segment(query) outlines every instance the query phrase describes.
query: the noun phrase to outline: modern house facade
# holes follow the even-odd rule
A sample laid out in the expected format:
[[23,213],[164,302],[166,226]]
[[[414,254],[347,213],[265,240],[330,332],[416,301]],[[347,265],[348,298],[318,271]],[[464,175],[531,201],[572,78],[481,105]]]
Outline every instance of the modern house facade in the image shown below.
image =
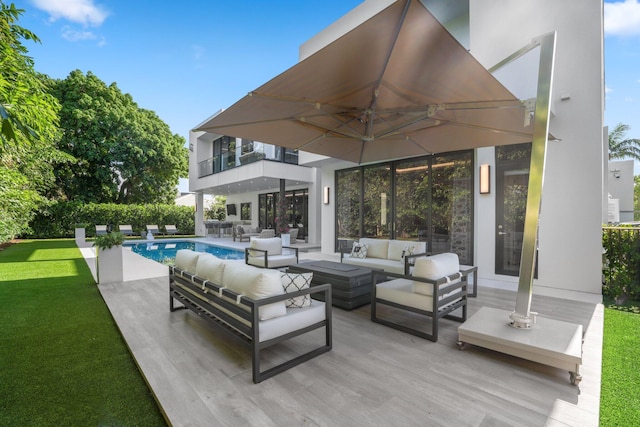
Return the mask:
[[[192,131],[190,135],[190,190],[196,193],[198,207],[203,205],[204,194],[226,195],[230,209],[227,221],[247,223],[254,227],[273,227],[281,190],[285,190],[288,222],[304,231],[298,236],[318,245],[323,253],[331,254],[361,236],[426,241],[431,252],[457,252],[462,262],[478,266],[480,284],[515,289],[517,283],[531,144],[523,144],[458,151],[366,164],[358,164],[210,132]],[[603,1],[589,0],[579,8],[567,1],[542,0],[531,4],[510,0],[462,0],[445,2],[425,1],[421,2],[480,64],[489,69],[543,34],[557,32],[549,133],[553,137],[548,144],[538,234],[537,266],[534,293],[595,301],[601,296],[601,224],[607,220],[609,178],[603,122],[604,94],[603,43]],[[301,61],[392,4],[393,0],[368,0],[301,46]],[[526,58],[496,71],[493,75],[520,100],[535,97],[536,65]],[[196,211],[196,234],[207,234],[202,208]],[[488,188],[481,188],[480,169],[489,173]]]

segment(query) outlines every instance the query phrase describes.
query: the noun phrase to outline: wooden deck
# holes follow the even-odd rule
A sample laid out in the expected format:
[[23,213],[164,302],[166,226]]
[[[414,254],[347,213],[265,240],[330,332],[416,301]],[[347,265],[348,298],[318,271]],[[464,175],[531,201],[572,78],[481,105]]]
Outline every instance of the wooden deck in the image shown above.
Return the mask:
[[[568,372],[475,347],[460,351],[456,345],[458,323],[442,320],[439,342],[432,343],[372,322],[368,305],[352,311],[333,309],[334,347],[332,351],[257,385],[252,383],[250,354],[235,338],[218,329],[212,329],[190,311],[169,312],[168,277],[158,277],[98,286],[138,365],[170,423],[175,426],[236,426],[243,425],[286,426],[517,426],[598,426],[602,326],[602,305],[534,296],[532,310],[543,316],[582,324],[586,332],[582,383],[577,387],[570,385]],[[513,309],[515,292],[481,287],[478,297],[470,299],[470,316],[482,306]],[[300,341],[263,353],[263,359],[268,363],[306,343]]]

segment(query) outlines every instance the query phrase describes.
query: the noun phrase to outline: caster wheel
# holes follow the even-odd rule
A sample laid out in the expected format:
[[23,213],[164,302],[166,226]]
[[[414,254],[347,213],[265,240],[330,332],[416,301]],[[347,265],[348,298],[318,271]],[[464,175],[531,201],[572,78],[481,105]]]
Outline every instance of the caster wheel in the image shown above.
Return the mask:
[[570,372],[570,380],[571,384],[576,386],[579,385],[580,382],[582,378],[582,376],[577,374],[574,372]]
[[458,341],[457,343],[458,349],[462,351],[462,350],[466,349],[467,345],[467,343],[466,342]]

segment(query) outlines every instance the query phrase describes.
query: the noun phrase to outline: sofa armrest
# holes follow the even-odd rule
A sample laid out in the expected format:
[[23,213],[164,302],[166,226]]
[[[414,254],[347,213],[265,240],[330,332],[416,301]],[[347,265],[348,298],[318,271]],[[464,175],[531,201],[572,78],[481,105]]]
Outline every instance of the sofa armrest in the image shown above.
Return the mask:
[[405,261],[404,268],[404,274],[406,275],[410,275],[410,269],[415,263],[415,259],[419,257],[427,256],[431,255],[427,252],[423,253],[421,253],[413,254],[405,256],[404,261]]
[[268,268],[268,251],[263,249],[249,248],[245,248],[245,264],[251,265],[249,261],[250,252],[253,251],[258,252],[262,252],[264,256],[264,262],[265,268]]
[[299,256],[299,248],[290,246],[282,246],[283,249],[288,249],[293,250],[295,251],[296,263],[298,262]]

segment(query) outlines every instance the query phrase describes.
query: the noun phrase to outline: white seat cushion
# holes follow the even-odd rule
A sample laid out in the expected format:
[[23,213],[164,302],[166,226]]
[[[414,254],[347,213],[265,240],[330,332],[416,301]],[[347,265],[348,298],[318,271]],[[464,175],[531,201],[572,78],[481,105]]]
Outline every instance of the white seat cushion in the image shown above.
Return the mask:
[[376,297],[382,299],[402,305],[431,312],[433,308],[433,300],[432,296],[414,293],[413,288],[414,281],[399,278],[386,282],[380,283],[376,285]]
[[325,303],[320,301],[312,300],[309,306],[301,308],[290,308],[286,309],[286,315],[284,316],[262,321],[259,322],[259,342],[263,342],[286,334],[293,331],[301,329],[319,322],[325,320]]
[[[295,254],[281,254],[283,255],[268,256],[268,268],[276,268],[288,266],[298,263]],[[249,264],[264,268],[265,267],[264,256],[248,256],[248,262]]]
[[342,261],[343,263],[368,268],[376,268],[384,270],[386,272],[400,274],[404,274],[404,264],[403,264],[396,260],[390,260],[378,258],[367,258],[363,259],[350,257],[345,257]]

